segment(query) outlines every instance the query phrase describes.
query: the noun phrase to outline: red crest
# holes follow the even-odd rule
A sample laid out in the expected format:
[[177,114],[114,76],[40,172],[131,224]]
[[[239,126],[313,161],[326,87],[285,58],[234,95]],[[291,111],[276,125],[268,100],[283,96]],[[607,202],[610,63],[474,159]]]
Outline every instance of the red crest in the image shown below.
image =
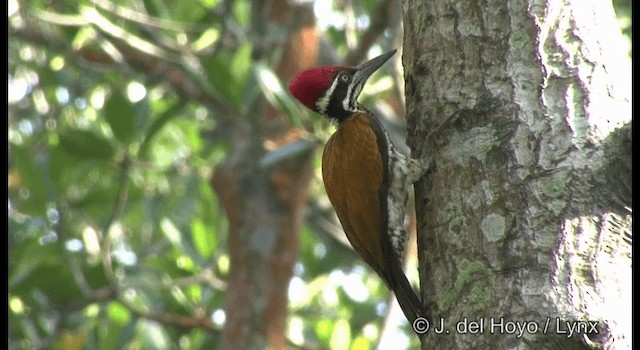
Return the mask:
[[316,102],[329,88],[332,82],[335,72],[346,67],[338,66],[325,66],[321,67],[311,68],[303,71],[296,75],[289,84],[289,89],[292,95],[307,107],[317,112]]

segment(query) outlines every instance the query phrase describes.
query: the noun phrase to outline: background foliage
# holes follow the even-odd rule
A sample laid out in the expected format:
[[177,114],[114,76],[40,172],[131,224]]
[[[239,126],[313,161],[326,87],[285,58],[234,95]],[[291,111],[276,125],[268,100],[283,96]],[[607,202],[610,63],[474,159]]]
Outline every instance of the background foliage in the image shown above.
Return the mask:
[[[228,223],[210,183],[211,171],[229,155],[229,119],[253,109],[259,99],[266,99],[317,144],[331,133],[327,123],[302,110],[293,102],[273,71],[278,51],[255,60],[256,44],[250,23],[252,3],[247,0],[226,1],[220,0],[180,1],[147,0],[13,1],[9,1],[8,144],[9,348],[112,349],[215,348],[224,322],[223,296],[234,288],[224,282],[229,269],[226,238]],[[291,286],[288,334],[292,347],[367,349],[374,346],[381,331],[388,293],[378,278],[358,261],[353,253],[322,232],[323,225],[333,225],[317,170],[305,225],[301,233],[301,251]],[[349,38],[356,37],[372,20],[378,1],[316,3],[319,29],[339,58],[354,50]],[[614,1],[626,32],[630,36],[630,2]],[[393,99],[391,80],[372,79],[375,92]],[[136,50],[159,58],[155,67],[134,59]],[[189,76],[189,82],[159,72],[176,72],[157,67],[168,64]],[[385,32],[373,50],[388,49],[391,34]],[[398,346],[416,340],[401,336]]]

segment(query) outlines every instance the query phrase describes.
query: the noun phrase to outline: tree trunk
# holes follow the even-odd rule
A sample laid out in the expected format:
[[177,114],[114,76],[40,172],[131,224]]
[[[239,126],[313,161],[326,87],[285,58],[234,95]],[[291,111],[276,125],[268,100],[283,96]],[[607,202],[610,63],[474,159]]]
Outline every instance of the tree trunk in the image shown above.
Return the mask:
[[621,37],[610,2],[597,1],[515,0],[510,1],[436,0],[432,2],[404,1],[404,58],[407,105],[408,143],[416,157],[433,156],[431,171],[416,185],[416,204],[422,297],[428,305],[430,328],[423,340],[423,349],[619,349],[631,347],[631,254],[630,65],[624,49],[618,46]]
[[[229,221],[229,250],[231,267],[225,303],[226,322],[220,343],[220,349],[285,349],[287,343],[286,336],[288,308],[288,287],[298,255],[299,247],[298,233],[302,227],[303,212],[313,171],[312,166],[313,150],[311,149],[268,166],[260,162],[268,152],[300,140],[300,132],[287,122],[284,117],[267,104],[263,104],[248,114],[237,118],[233,130],[232,154],[222,167],[216,170],[212,182],[222,201]],[[286,44],[277,73],[283,82],[287,82],[296,72],[315,63],[318,40],[311,7],[303,5],[290,6],[285,0],[273,0],[268,2],[256,1],[253,7],[254,34],[268,37],[268,26],[292,26],[291,36]],[[261,56],[273,49],[273,41],[257,38],[253,56]]]

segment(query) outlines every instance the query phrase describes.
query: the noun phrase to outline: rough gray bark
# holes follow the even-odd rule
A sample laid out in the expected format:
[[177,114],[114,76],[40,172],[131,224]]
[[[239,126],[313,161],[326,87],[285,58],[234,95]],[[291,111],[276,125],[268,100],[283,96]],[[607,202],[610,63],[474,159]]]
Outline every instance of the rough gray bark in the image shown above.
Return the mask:
[[[416,157],[432,154],[432,170],[415,186],[422,295],[428,305],[431,327],[423,341],[423,349],[619,349],[631,347],[631,255],[630,66],[624,50],[617,46],[620,36],[610,1],[465,0],[437,0],[425,2],[404,0],[404,61],[407,104],[408,142]],[[443,319],[445,334],[436,333]]]

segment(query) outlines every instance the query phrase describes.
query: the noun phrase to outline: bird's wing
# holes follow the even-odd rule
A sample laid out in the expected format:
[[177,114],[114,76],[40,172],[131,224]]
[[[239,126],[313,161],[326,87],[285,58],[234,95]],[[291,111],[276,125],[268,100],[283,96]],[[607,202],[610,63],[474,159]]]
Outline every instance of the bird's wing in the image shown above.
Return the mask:
[[383,264],[384,258],[382,249],[383,229],[381,225],[387,222],[381,215],[387,216],[386,205],[386,195],[380,195],[383,178],[383,158],[380,153],[377,136],[366,113],[360,113],[345,120],[326,144],[323,155],[322,167],[323,179],[327,194],[336,211],[337,215],[350,242],[362,259],[381,275],[386,275]]
[[384,184],[388,159],[382,152],[388,152],[384,132],[376,120],[362,113],[345,120],[326,144],[323,155],[322,170],[326,192],[335,209],[347,237],[356,251],[365,262],[375,270],[395,294],[401,308],[411,324],[419,317],[426,315],[423,306],[403,272],[401,263],[393,251],[387,237],[388,223],[387,200],[387,189]]

